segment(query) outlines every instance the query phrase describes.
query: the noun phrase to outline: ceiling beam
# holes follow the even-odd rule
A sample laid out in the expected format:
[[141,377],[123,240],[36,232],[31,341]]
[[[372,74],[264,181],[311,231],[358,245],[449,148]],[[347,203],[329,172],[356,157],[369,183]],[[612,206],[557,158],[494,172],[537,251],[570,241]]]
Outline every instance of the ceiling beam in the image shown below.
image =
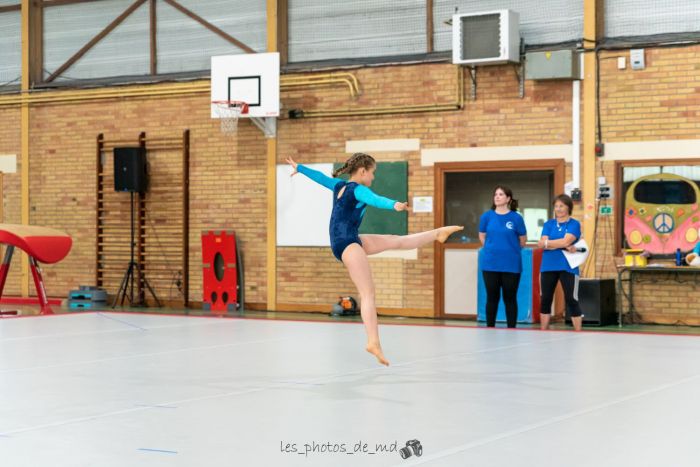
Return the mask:
[[0,13],[3,13],[13,11],[20,11],[21,9],[21,4],[15,4],[17,5],[0,6]]
[[276,24],[277,32],[276,38],[277,42],[277,50],[280,54],[280,64],[285,66],[288,62],[289,51],[288,48],[288,0],[277,0],[277,20]]
[[100,0],[44,0],[42,3],[44,7],[48,7],[68,5],[72,4],[83,3],[92,3]]
[[130,15],[143,4],[148,0],[136,0],[134,3],[92,39],[67,61],[62,65],[52,74],[46,79],[46,82],[51,82],[69,68],[96,44],[106,36],[120,24]]
[[29,48],[29,64],[28,62],[29,84],[30,88],[43,81],[43,64],[44,60],[43,45],[43,27],[44,23],[43,2],[40,0],[32,0],[29,12]]
[[156,0],[150,0],[149,8],[150,34],[150,75],[157,75],[157,18],[156,7],[157,3]]
[[173,0],[163,0],[168,4],[175,8],[187,16],[198,22],[211,31],[240,48],[249,53],[255,53],[255,51],[247,45],[236,39],[217,27],[202,18]]

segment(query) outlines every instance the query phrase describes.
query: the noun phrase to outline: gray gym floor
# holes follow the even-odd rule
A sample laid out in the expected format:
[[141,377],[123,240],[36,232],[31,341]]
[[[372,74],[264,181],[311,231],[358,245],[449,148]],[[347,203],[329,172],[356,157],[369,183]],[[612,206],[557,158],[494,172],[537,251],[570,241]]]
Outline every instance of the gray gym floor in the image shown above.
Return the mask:
[[[492,329],[469,327],[382,325],[383,346],[392,366],[384,369],[364,349],[365,334],[361,324],[191,317],[117,313],[81,313],[0,320],[0,466],[33,466],[303,466],[558,466],[698,466],[697,439],[700,421],[700,336]],[[398,451],[411,439],[420,440],[424,455],[403,460]]]

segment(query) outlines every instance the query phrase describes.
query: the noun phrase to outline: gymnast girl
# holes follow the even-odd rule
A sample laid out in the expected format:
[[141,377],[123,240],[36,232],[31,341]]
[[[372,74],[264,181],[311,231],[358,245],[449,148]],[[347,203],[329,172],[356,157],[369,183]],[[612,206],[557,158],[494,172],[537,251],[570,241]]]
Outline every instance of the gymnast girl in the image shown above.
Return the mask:
[[[331,247],[334,256],[345,265],[353,282],[358,290],[361,302],[361,315],[368,338],[366,351],[374,355],[382,365],[390,365],[383,353],[380,343],[375,298],[375,288],[371,273],[368,256],[392,249],[408,250],[417,248],[437,240],[444,243],[450,235],[463,229],[463,226],[447,226],[432,230],[403,236],[395,235],[363,234],[359,236],[358,231],[367,205],[386,210],[405,211],[409,209],[408,204],[377,195],[369,189],[375,177],[376,163],[372,156],[362,153],[354,153],[343,166],[333,172],[333,178],[297,163],[290,157],[285,160],[294,168],[292,175],[300,173],[334,192],[333,207],[329,228]],[[349,180],[345,181],[336,177],[342,174],[349,174]]]

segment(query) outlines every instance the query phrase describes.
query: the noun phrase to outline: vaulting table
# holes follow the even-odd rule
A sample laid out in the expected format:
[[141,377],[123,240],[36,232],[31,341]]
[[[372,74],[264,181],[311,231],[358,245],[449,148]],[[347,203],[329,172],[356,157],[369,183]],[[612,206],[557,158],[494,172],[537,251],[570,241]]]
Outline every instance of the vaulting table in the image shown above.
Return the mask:
[[54,314],[48,301],[40,269],[38,263],[52,264],[60,261],[68,255],[72,245],[72,238],[64,232],[50,228],[37,226],[10,224],[0,224],[0,244],[6,245],[6,249],[4,259],[0,268],[0,298],[1,298],[15,247],[20,248],[28,254],[30,267],[34,281],[41,310],[41,314]]

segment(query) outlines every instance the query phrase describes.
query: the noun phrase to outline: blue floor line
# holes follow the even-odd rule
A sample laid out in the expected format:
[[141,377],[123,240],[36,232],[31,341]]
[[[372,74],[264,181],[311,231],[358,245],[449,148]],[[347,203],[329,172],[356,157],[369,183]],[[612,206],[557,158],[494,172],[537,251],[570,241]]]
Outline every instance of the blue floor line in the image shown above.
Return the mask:
[[177,451],[165,450],[160,449],[144,448],[138,448],[137,450],[141,451],[154,452],[164,453],[171,454],[177,454]]

